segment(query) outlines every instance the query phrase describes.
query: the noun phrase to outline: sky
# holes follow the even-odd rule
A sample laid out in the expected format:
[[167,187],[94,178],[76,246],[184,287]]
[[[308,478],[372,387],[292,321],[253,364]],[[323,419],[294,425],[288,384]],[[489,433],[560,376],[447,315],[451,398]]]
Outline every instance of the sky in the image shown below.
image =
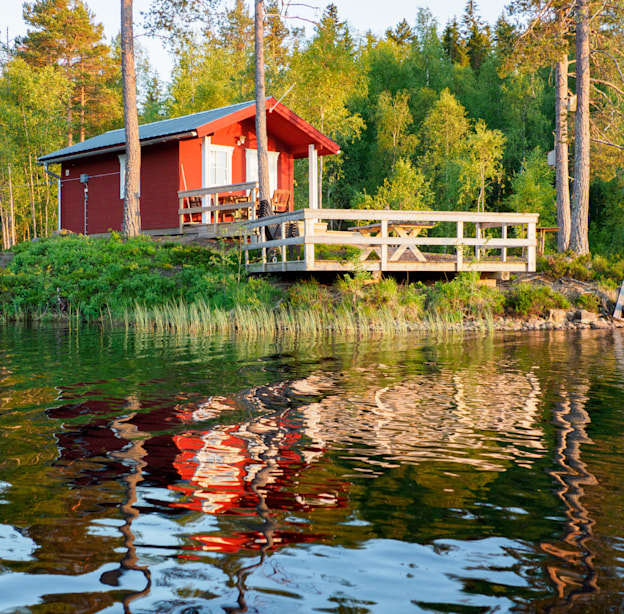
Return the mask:
[[[455,16],[461,17],[467,0],[414,0],[332,0],[338,9],[339,18],[346,21],[356,30],[363,33],[369,30],[378,35],[383,35],[387,29],[395,26],[404,18],[413,26],[419,8],[428,8],[436,19],[442,29],[449,19]],[[147,48],[151,64],[164,82],[168,79],[172,63],[161,41],[143,36],[141,11],[146,11],[152,0],[134,0],[135,32],[143,46]],[[3,41],[11,40],[26,33],[26,25],[22,19],[22,0],[2,0],[3,7],[0,16],[0,36]],[[110,40],[120,31],[120,0],[84,0],[95,16],[95,22],[103,23],[106,37]],[[499,0],[482,0],[477,3],[479,15],[487,22],[493,25],[503,11],[506,2]],[[298,14],[312,21],[319,19],[329,0],[306,0],[297,7]]]

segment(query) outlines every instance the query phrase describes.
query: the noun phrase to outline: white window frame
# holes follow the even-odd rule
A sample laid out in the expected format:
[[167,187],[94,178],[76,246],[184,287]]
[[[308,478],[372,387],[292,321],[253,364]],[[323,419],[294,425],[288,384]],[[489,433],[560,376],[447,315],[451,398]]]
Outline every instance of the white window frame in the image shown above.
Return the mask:
[[[126,154],[119,154],[118,156],[120,167],[120,199],[123,200],[125,199],[125,185],[126,163]],[[141,193],[141,180],[139,180],[139,198]]]
[[[269,190],[271,198],[276,189],[278,189],[279,167],[279,158],[280,152],[272,151],[268,151],[269,179]],[[245,182],[258,181],[257,156],[257,149],[245,149],[246,161],[245,167],[246,177]]]
[[[214,187],[216,184],[212,180],[212,152],[225,152],[227,154],[226,182],[217,185],[227,185],[232,184],[232,163],[233,153],[235,148],[231,146],[216,145],[211,143],[211,137],[204,137],[202,147],[202,187]],[[202,223],[206,224],[211,223],[210,215],[207,211],[202,214]],[[208,197],[203,197],[202,202],[203,206],[208,206]]]
[[126,160],[126,154],[119,154],[118,156],[120,168],[120,199],[123,200],[125,199],[125,182]]

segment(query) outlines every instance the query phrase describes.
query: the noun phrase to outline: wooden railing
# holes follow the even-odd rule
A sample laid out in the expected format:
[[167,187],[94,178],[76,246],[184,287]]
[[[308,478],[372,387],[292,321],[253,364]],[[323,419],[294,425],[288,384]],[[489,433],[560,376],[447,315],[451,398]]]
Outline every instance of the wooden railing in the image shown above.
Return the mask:
[[[179,204],[179,232],[184,233],[184,226],[193,224],[192,215],[197,214],[202,214],[202,224],[206,225],[213,224],[215,236],[217,235],[217,226],[225,222],[224,215],[253,220],[255,216],[255,205],[257,198],[258,182],[253,182],[243,183],[188,190],[178,192]],[[245,193],[238,202],[228,202],[234,199],[235,193]],[[204,202],[200,205],[194,204],[201,199]],[[189,221],[184,220],[188,215]]]
[[[536,231],[538,214],[494,213],[478,213],[454,211],[417,211],[304,209],[245,222],[246,239],[242,247],[248,269],[252,272],[345,270],[362,269],[372,271],[536,271]],[[315,255],[316,245],[350,245],[361,249],[359,261],[342,262],[322,260]],[[420,232],[436,226],[446,231],[446,236],[421,236]],[[437,246],[438,251],[447,251],[444,255],[423,253],[426,246]],[[332,231],[331,226],[353,224],[348,230]],[[297,228],[297,236],[287,236],[293,227]],[[406,258],[402,255],[409,251],[413,258]],[[268,231],[277,234],[269,239]],[[300,253],[303,244],[303,259]]]

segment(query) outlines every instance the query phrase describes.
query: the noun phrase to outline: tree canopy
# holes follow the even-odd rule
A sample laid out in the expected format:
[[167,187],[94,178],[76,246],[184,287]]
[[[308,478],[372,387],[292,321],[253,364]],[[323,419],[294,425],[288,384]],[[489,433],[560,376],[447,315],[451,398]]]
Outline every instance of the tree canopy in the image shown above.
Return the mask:
[[[486,24],[475,1],[468,0],[462,13],[442,26],[424,9],[388,28],[382,36],[355,31],[332,4],[327,5],[309,37],[278,0],[263,0],[266,94],[274,96],[341,145],[342,155],[325,161],[321,174],[322,206],[538,211],[544,223],[563,225],[560,249],[621,251],[601,228],[607,223],[624,235],[624,67],[624,14],[622,0],[594,7],[583,0],[512,0],[495,24]],[[0,214],[4,227],[12,191],[17,240],[49,232],[55,225],[54,197],[48,177],[33,163],[38,155],[122,124],[120,55],[118,44],[108,45],[85,0],[33,0],[23,5],[28,32],[8,49],[1,66]],[[252,5],[244,0],[220,3],[210,0],[153,0],[146,19],[152,32],[168,37],[175,67],[167,83],[160,83],[146,58],[139,53],[137,73],[140,118],[145,122],[254,99],[254,34]],[[558,152],[554,172],[546,163],[547,151]],[[306,172],[296,168],[296,183],[305,190]],[[584,86],[579,68],[587,66],[588,80]],[[579,32],[586,31],[584,46],[577,46]],[[585,5],[592,11],[589,22],[582,16]]]

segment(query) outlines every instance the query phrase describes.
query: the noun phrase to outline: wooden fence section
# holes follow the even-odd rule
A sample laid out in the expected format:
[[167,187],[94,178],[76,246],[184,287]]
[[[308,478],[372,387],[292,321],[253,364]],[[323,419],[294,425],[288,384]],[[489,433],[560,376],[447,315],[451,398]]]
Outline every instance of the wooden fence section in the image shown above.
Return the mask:
[[[201,227],[203,233],[215,238],[232,234],[240,234],[241,230],[236,233],[236,226],[240,224],[241,220],[255,220],[255,205],[257,198],[258,182],[247,182],[238,184],[226,185],[182,191],[178,191],[179,205],[179,231],[182,235],[186,228],[194,226]],[[196,222],[193,217],[201,217]]]
[[[413,211],[313,209],[305,209],[244,222],[246,236],[242,246],[248,271],[252,273],[343,271],[365,270],[373,272],[446,272],[477,271],[486,273],[533,272],[536,267],[536,234],[538,214]],[[352,246],[361,250],[356,258],[340,258],[340,248],[329,258],[322,258],[317,252],[319,246]],[[427,247],[435,247],[432,252],[427,252]],[[348,226],[347,230],[332,230]]]

